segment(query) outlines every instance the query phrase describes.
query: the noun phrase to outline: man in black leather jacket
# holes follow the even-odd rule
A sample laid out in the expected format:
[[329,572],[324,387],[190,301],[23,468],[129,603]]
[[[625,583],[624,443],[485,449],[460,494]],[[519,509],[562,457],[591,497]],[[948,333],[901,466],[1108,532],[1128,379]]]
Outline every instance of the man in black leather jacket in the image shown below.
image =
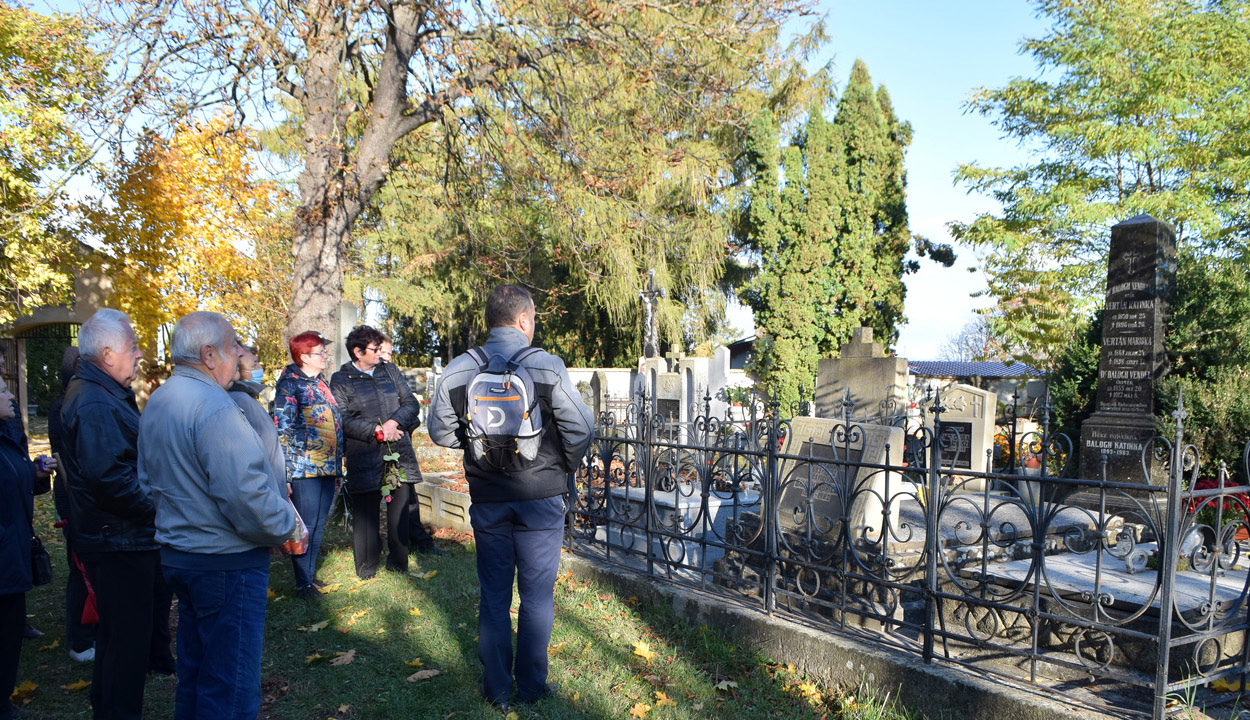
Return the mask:
[[[137,444],[140,415],[131,386],[142,357],[127,315],[113,309],[100,309],[79,330],[80,365],[65,394],[62,410],[65,437],[64,462],[70,506],[69,530],[96,596],[99,618],[91,699],[95,718],[141,718],[144,686],[154,639],[154,621],[161,569],[155,534],[155,506],[137,476]],[[168,656],[168,625],[164,630],[164,656]]]
[[403,376],[393,364],[382,361],[379,354],[385,335],[371,326],[363,325],[353,329],[346,338],[346,345],[353,362],[344,363],[331,379],[331,389],[342,415],[348,490],[352,500],[354,555],[357,575],[362,578],[372,577],[376,572],[380,557],[379,509],[386,466],[383,456],[391,452],[399,453],[398,466],[403,469],[407,480],[391,489],[387,503],[388,551],[386,570],[407,573],[409,547],[420,553],[442,553],[420,520],[418,499],[412,484],[422,481],[410,434],[419,426],[420,405]]

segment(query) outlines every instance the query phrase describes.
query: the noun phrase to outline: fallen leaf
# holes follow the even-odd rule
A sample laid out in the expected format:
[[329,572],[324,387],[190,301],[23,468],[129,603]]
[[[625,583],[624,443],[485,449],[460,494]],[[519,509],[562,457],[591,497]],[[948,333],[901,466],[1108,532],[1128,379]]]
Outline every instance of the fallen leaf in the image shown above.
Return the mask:
[[676,702],[668,697],[664,692],[657,691],[655,692],[656,702],[656,707],[675,706]]
[[349,625],[354,625],[356,621],[366,615],[368,611],[366,610],[360,610],[349,617],[348,621],[347,621]]
[[718,690],[726,691],[732,688],[737,688],[737,683],[733,681],[729,680],[722,680],[715,685],[715,688]]
[[430,668],[430,669],[421,670],[405,678],[409,682],[416,682],[432,678],[437,676],[442,673],[439,670]]
[[306,632],[317,632],[326,628],[329,624],[329,620],[325,620],[311,625],[298,627],[298,630]]
[[267,598],[272,599],[276,597],[276,593],[275,592],[272,588],[268,588],[267,591]]
[[421,574],[414,575],[418,578],[424,581],[428,580],[435,576],[438,572],[438,570],[431,570],[431,571]]
[[337,712],[341,714],[346,713],[350,710],[351,706],[348,704],[343,704],[338,707]]
[[325,593],[334,591],[340,588],[340,583],[334,583],[332,584],[328,584],[321,588],[321,592]]
[[329,663],[333,666],[344,666],[352,663],[356,658],[356,649],[352,649],[345,652],[336,653],[336,657]]
[[306,656],[305,661],[306,664],[311,664],[320,660],[324,659],[324,656],[318,653],[311,654],[313,655]]
[[92,682],[81,679],[76,682],[61,686],[61,689],[67,690],[73,692],[81,691],[87,688],[91,685]]
[[554,655],[568,643],[564,642],[561,642],[555,645],[554,645],[549,648],[549,654]]
[[409,610],[409,614],[413,616],[421,616],[422,614],[420,609],[414,607]]
[[1241,689],[1241,685],[1240,681],[1231,683],[1222,678],[1215,681],[1211,684],[1212,689],[1218,692],[1237,692]]
[[644,642],[635,642],[633,645],[633,654],[641,657],[648,661],[652,660],[655,656],[655,653],[650,649],[648,644]]
[[45,645],[39,648],[39,652],[43,652],[57,648],[60,644],[59,642],[59,638],[53,640],[50,644]]
[[692,709],[696,712],[702,711],[703,707],[703,703],[696,703],[692,705]]
[[651,706],[644,703],[638,702],[629,711],[629,715],[639,718],[643,718],[651,710]]
[[514,711],[510,712],[505,716],[505,720],[519,720],[519,715]]
[[412,667],[417,667],[423,664],[420,658],[415,659],[410,661],[405,661],[405,665]]
[[17,686],[14,690],[11,696],[11,700],[21,700],[26,698],[38,688],[38,685],[32,681],[26,680]]

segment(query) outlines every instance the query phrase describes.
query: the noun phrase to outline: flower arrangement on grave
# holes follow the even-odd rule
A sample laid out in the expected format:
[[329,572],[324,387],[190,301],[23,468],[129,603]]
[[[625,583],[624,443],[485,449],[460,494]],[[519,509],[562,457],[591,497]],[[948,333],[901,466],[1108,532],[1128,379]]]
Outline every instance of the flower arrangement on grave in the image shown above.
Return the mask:
[[[1230,492],[1222,496],[1218,495],[1198,498],[1190,498],[1188,505],[1188,512],[1194,515],[1195,525],[1204,525],[1214,529],[1221,520],[1224,526],[1239,522],[1245,525],[1247,521],[1245,508],[1250,506],[1250,497],[1245,492],[1235,493]],[[1220,488],[1221,484],[1217,479],[1208,477],[1197,480],[1192,487],[1193,491],[1207,490]],[[1235,487],[1225,483],[1223,487]]]
[[399,453],[392,448],[390,442],[385,440],[384,432],[381,428],[382,423],[379,419],[375,436],[378,441],[385,443],[387,451],[382,457],[384,464],[384,471],[380,489],[386,503],[392,500],[391,493],[400,483],[407,482],[408,478],[405,471],[398,463]]

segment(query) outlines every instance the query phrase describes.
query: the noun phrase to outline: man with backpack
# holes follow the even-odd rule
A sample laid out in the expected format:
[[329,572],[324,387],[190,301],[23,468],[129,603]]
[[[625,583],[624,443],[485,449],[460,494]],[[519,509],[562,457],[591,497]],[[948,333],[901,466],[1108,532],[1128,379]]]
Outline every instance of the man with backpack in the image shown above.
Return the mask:
[[[480,591],[478,653],[484,669],[482,692],[485,699],[507,713],[515,679],[517,703],[540,701],[556,689],[547,683],[548,647],[554,619],[554,585],[558,570],[570,473],[578,466],[592,438],[592,415],[570,382],[563,360],[531,346],[537,316],[530,292],[515,285],[495,287],[487,299],[485,317],[490,334],[485,345],[455,358],[448,366],[437,388],[429,418],[430,437],[440,446],[465,449],[463,462],[471,497],[470,520],[475,533]],[[520,595],[515,660],[512,647],[510,609],[514,574]]]

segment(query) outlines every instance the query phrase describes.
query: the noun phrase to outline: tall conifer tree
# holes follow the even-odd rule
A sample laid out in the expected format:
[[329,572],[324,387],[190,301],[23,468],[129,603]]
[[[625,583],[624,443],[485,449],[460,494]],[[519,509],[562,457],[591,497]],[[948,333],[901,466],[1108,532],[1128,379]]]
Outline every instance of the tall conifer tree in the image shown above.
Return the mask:
[[[747,154],[754,175],[739,234],[740,241],[758,256],[757,273],[741,293],[764,332],[755,351],[754,371],[786,408],[799,398],[800,387],[810,394],[819,357],[834,357],[855,328],[868,325],[888,345],[897,339],[897,324],[903,320],[904,274],[917,269],[917,263],[904,259],[913,239],[908,227],[905,189],[904,152],[911,139],[911,125],[898,121],[884,87],[875,89],[865,64],[857,60],[832,122],[825,119],[823,106],[814,106],[803,129],[789,146],[779,149],[779,130],[770,115],[754,124]],[[949,265],[949,248],[935,247],[916,237],[917,250]]]

